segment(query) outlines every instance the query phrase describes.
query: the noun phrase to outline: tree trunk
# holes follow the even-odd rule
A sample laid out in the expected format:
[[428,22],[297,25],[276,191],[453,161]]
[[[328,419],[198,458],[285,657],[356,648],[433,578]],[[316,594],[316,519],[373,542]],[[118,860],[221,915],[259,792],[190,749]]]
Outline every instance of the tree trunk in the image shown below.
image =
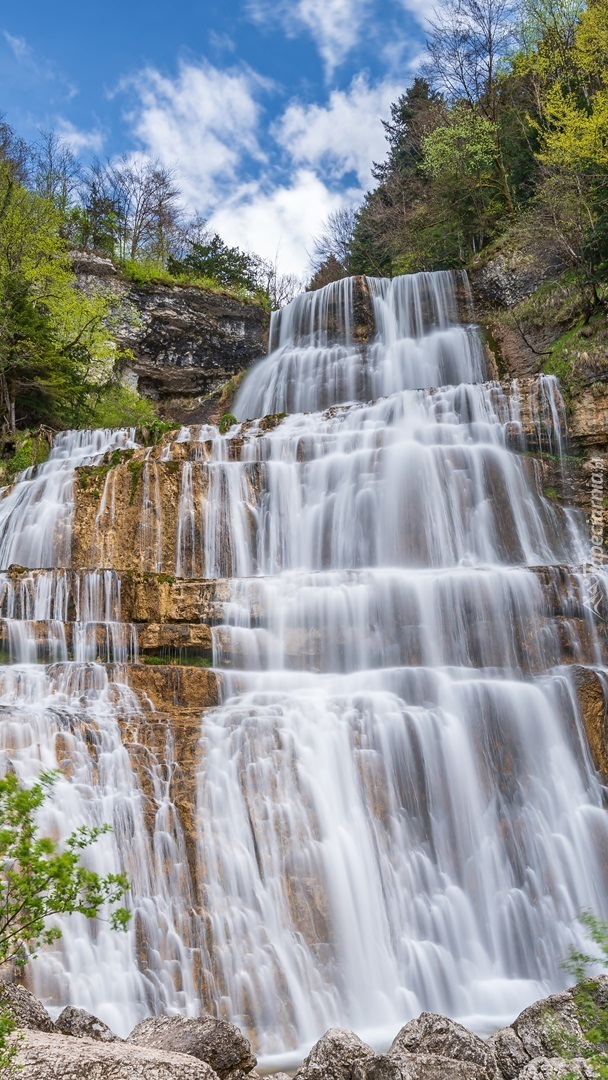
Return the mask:
[[14,399],[9,392],[9,389],[5,373],[0,373],[0,390],[2,397],[2,402],[5,413],[5,424],[6,428],[11,435],[16,431],[15,413],[15,403]]

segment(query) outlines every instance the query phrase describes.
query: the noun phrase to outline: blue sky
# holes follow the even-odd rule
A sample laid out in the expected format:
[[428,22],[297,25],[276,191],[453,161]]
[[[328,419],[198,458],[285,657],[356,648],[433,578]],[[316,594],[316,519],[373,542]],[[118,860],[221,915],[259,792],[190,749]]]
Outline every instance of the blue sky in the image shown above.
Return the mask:
[[419,0],[201,0],[197,3],[162,0],[109,0],[93,5],[74,0],[31,0],[0,15],[0,107],[19,134],[34,140],[39,129],[57,129],[83,159],[141,152],[176,167],[187,207],[203,212],[228,242],[278,260],[281,270],[306,273],[313,238],[332,209],[357,204],[371,181],[370,164],[384,156],[385,144],[381,118],[411,79],[424,49],[423,19],[429,7]]

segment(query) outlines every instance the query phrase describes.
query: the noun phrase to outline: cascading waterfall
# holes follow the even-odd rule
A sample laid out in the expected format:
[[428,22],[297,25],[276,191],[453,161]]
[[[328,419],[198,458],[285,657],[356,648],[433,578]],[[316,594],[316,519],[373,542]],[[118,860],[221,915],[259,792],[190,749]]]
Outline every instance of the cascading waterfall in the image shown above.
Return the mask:
[[[531,451],[562,452],[563,406],[555,379],[540,377],[534,399],[525,402],[518,384],[485,383],[484,353],[470,314],[466,278],[442,272],[380,281],[347,279],[305,296],[272,317],[270,355],[249,373],[234,408],[241,421],[278,413],[271,422],[242,423],[223,436],[214,428],[185,429],[142,468],[142,570],[231,579],[214,637],[214,664],[221,673],[222,702],[202,717],[196,792],[196,854],[188,858],[183,829],[168,792],[174,752],[169,730],[161,754],[147,769],[153,802],[147,800],[125,733],[142,721],[142,702],[128,684],[127,671],[138,655],[137,631],[122,620],[119,568],[90,571],[69,569],[73,468],[116,446],[133,446],[133,433],[69,434],[58,439],[50,463],[23,477],[0,501],[0,565],[65,568],[0,576],[4,663],[0,670],[0,738],[7,757],[25,780],[57,763],[66,771],[44,820],[60,837],[80,823],[114,822],[94,858],[103,872],[124,866],[132,883],[133,926],[122,938],[79,921],[64,924],[64,946],[43,953],[32,966],[33,987],[56,1007],[68,1001],[91,1009],[123,1034],[147,1012],[212,1010],[247,1027],[264,1055],[301,1054],[331,1024],[349,1027],[380,1045],[421,1008],[445,1012],[485,1032],[512,1019],[524,1005],[564,982],[559,960],[582,939],[576,916],[585,908],[607,915],[604,851],[608,836],[602,789],[587,749],[568,661],[602,666],[605,660],[581,570],[589,547],[574,515],[540,496]],[[179,463],[181,481],[174,565],[164,566],[158,462]],[[112,566],[116,476],[108,472],[95,528],[98,566]],[[361,307],[374,314],[375,339],[363,340]]]

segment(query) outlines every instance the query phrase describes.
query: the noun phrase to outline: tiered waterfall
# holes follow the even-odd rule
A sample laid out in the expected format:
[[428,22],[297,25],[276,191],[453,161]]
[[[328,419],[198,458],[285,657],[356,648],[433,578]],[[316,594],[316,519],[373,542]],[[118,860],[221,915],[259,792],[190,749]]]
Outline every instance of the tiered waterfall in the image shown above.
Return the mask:
[[[24,475],[0,500],[4,650],[0,672],[0,733],[6,761],[27,781],[56,764],[63,770],[43,821],[59,837],[81,823],[113,823],[90,857],[103,872],[124,867],[131,881],[132,928],[123,936],[79,918],[64,921],[64,941],[31,964],[30,984],[49,1004],[86,1006],[124,1034],[148,1012],[216,1013],[243,1025],[266,1056],[307,1047],[334,1023],[382,1044],[421,1009],[447,1013],[487,1033],[565,979],[559,962],[582,934],[576,918],[584,908],[606,916],[608,820],[581,721],[572,664],[603,668],[604,647],[583,571],[589,544],[575,517],[542,496],[535,453],[561,454],[565,413],[555,379],[540,377],[531,388],[486,381],[483,345],[468,310],[466,279],[441,272],[386,281],[350,279],[300,297],[272,319],[270,355],[248,374],[234,409],[241,422],[222,436],[215,427],[184,428],[158,448],[137,449],[133,432],[69,433],[58,437],[49,463]],[[188,709],[196,735],[189,761],[180,760],[172,695],[162,710],[153,695],[162,678],[192,687],[203,674],[216,685],[216,705]],[[194,608],[156,668],[142,663],[146,640],[169,641],[161,615],[142,616],[139,588]],[[367,342],[357,319],[362,302],[372,311],[375,330]],[[135,542],[122,536],[136,513]]]

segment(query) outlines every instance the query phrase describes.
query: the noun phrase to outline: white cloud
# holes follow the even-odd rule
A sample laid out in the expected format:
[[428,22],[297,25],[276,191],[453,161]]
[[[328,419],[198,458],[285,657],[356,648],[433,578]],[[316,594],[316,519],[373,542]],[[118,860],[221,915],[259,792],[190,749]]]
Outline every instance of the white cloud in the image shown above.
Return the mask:
[[388,117],[390,104],[401,93],[399,83],[386,81],[371,87],[364,74],[354,78],[347,91],[333,90],[325,105],[291,103],[275,126],[274,133],[277,140],[289,153],[295,164],[313,166],[323,170],[335,180],[353,171],[362,187],[371,182],[371,163],[385,156],[386,148],[385,133],[380,119]]
[[293,100],[271,127],[262,150],[262,96],[271,86],[250,69],[239,67],[221,70],[208,63],[182,62],[174,79],[150,67],[138,73],[120,87],[131,95],[129,119],[136,142],[135,153],[148,155],[174,167],[188,209],[203,212],[225,241],[277,261],[282,272],[307,273],[314,239],[331,211],[359,203],[369,182],[371,161],[382,157],[386,146],[381,121],[401,87],[387,80],[375,86],[363,75],[356,77],[345,91],[334,90],[323,104],[302,104]]
[[352,205],[361,198],[361,191],[341,193],[331,191],[318,175],[306,168],[296,171],[291,183],[268,190],[259,185],[252,185],[236,193],[235,197],[219,207],[210,219],[211,226],[228,242],[277,262],[282,272],[292,272],[302,275],[309,272],[309,261],[314,235],[319,233],[329,213],[345,205]]
[[363,25],[369,10],[371,0],[295,0],[251,0],[249,7],[250,13],[257,22],[263,23],[279,21],[289,36],[296,36],[299,31],[304,30],[310,33],[325,64],[328,78],[359,42]]
[[56,130],[58,135],[64,143],[66,143],[77,156],[84,152],[90,151],[96,154],[101,153],[105,139],[103,133],[96,129],[88,131],[76,128],[69,120],[61,118],[57,121]]
[[261,109],[256,97],[271,84],[247,68],[221,70],[206,62],[196,63],[181,62],[176,79],[172,79],[153,68],[145,68],[118,88],[136,95],[139,104],[128,113],[132,128],[144,152],[170,166],[177,165],[186,201],[198,206],[211,203],[224,184],[234,178],[244,155],[262,158],[257,135]]
[[5,30],[3,35],[18,63],[29,62],[33,60],[32,50],[24,37],[12,34]]

